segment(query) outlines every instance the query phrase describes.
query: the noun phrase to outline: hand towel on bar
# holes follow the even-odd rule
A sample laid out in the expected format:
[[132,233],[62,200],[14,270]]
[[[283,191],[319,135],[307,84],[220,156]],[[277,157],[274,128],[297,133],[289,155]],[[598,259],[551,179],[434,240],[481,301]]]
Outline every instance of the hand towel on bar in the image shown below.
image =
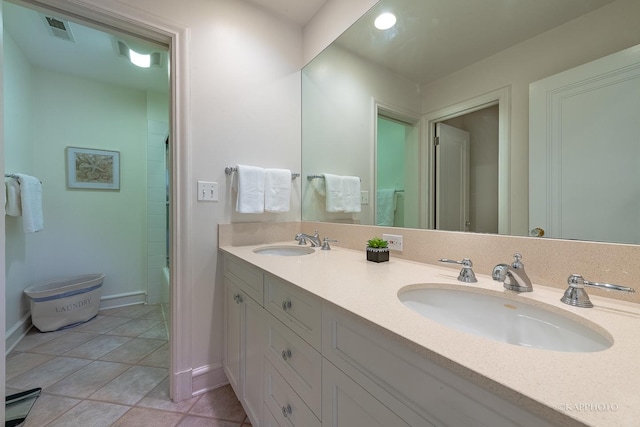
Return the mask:
[[291,187],[292,175],[290,170],[286,169],[271,169],[267,168],[265,171],[265,182],[264,186],[265,190],[265,198],[264,202],[266,211],[273,212],[288,212],[290,209]]
[[242,213],[264,213],[264,168],[242,165],[237,165],[235,174],[234,187],[237,192],[236,211]]
[[7,215],[12,216],[22,216],[21,205],[20,185],[18,180],[13,177],[5,177],[6,196],[6,200],[5,209]]
[[359,177],[351,176],[342,176],[343,186],[344,210],[346,212],[361,212],[360,192],[361,194],[361,182]]
[[381,226],[393,226],[394,222],[396,203],[395,189],[377,189],[376,210],[376,225]]
[[341,176],[324,173],[324,179],[326,198],[326,212],[344,212],[343,182],[343,180]]
[[23,232],[28,233],[37,232],[43,229],[42,189],[42,185],[38,178],[24,174],[16,174],[20,183],[21,202],[23,222]]

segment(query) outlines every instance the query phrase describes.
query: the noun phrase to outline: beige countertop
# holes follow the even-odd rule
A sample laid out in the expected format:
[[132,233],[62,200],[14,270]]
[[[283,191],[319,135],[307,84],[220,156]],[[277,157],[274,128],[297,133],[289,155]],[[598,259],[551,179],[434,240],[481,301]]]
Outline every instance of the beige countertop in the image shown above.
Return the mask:
[[[222,246],[221,250],[242,259],[327,301],[375,324],[410,342],[426,357],[495,393],[558,424],[583,424],[597,426],[636,426],[640,417],[640,305],[593,296],[594,308],[588,309],[571,307],[558,301],[562,295],[561,290],[534,284],[534,292],[518,294],[503,289],[502,284],[480,273],[476,284],[464,284],[456,280],[458,270],[434,265],[394,259],[392,252],[390,262],[376,263],[366,261],[364,252],[335,247],[329,251],[316,250],[313,254],[293,257],[260,255],[253,252],[255,248],[270,245]],[[454,330],[425,318],[404,306],[397,297],[399,290],[407,286],[431,283],[456,286],[471,286],[480,291],[504,293],[506,297],[524,299],[533,304],[545,304],[586,324],[596,324],[613,337],[613,345],[604,351],[585,353],[551,351],[508,344]],[[291,246],[290,241],[281,244]]]

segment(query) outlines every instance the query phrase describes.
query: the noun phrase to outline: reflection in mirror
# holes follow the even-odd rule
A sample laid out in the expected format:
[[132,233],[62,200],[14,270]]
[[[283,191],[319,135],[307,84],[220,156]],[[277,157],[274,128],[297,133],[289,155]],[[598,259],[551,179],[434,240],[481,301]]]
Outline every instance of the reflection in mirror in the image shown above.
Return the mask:
[[[570,226],[576,219],[566,216],[560,221],[530,221],[530,207],[540,205],[529,200],[530,178],[538,180],[538,173],[561,165],[549,155],[552,163],[529,162],[530,146],[549,143],[539,136],[529,141],[529,85],[640,43],[640,2],[633,0],[545,0],[533,2],[418,0],[382,0],[302,70],[302,163],[303,175],[328,173],[361,177],[362,208],[360,213],[326,213],[321,181],[303,181],[302,218],[308,220],[447,229],[529,236],[534,228],[544,229],[546,237],[639,243],[618,230],[615,235],[575,232]],[[468,155],[451,156],[452,151],[443,154],[435,138],[438,122],[470,133]],[[382,119],[405,127],[412,135],[415,148],[400,144],[388,147]],[[397,15],[397,24],[386,31],[374,29],[373,22],[378,13],[391,10]],[[558,180],[549,178],[545,188],[563,188]],[[571,200],[575,207],[592,200]],[[612,212],[608,221],[615,222],[620,213]],[[586,224],[590,228],[605,228],[600,224]],[[579,116],[571,125],[578,128]],[[640,194],[640,185],[632,192]],[[454,163],[461,173],[454,173]]]

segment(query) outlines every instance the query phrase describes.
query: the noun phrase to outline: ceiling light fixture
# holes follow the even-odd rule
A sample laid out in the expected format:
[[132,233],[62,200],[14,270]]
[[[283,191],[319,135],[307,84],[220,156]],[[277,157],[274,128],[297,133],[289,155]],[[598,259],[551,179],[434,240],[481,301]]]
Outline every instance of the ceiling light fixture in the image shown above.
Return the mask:
[[144,68],[149,68],[152,66],[160,66],[162,55],[160,52],[154,52],[147,54],[138,52],[128,47],[123,41],[117,40],[117,51],[119,55],[126,58],[133,64],[139,67]]
[[396,23],[397,19],[394,13],[388,12],[384,12],[377,17],[374,22],[375,27],[380,30],[386,30],[392,28]]

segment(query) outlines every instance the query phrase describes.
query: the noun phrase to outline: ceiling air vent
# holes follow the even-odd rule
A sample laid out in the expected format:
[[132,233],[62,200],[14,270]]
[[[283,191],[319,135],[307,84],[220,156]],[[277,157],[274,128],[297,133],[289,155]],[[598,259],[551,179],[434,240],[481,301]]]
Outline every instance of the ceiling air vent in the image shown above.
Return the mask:
[[45,21],[50,32],[54,36],[61,39],[72,42],[76,42],[69,26],[69,22],[48,16],[44,16]]

